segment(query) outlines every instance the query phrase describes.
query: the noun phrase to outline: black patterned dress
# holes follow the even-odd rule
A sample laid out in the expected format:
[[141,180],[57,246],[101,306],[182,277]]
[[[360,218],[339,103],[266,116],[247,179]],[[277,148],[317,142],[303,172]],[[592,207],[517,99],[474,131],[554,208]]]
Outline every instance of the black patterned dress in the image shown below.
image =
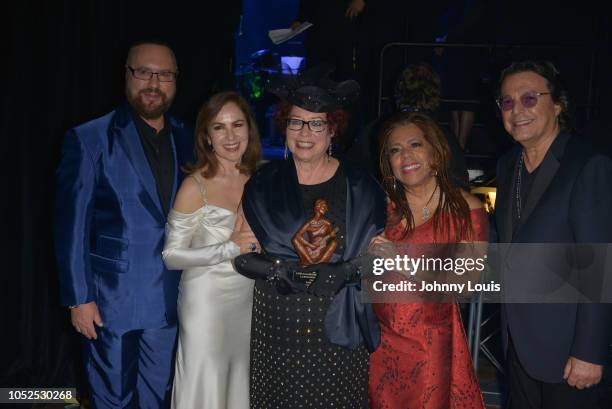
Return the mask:
[[[317,297],[307,294],[281,295],[265,281],[257,280],[254,292],[251,344],[251,408],[263,409],[336,408],[367,408],[368,366],[368,351],[362,346],[352,350],[330,343],[324,332],[324,322],[327,310],[333,297]],[[315,199],[323,198],[327,201],[329,212],[324,216],[340,229],[337,234],[338,246],[336,252],[341,255],[344,251],[346,224],[346,179],[341,166],[331,179],[318,185],[299,185],[307,216],[312,216]]]

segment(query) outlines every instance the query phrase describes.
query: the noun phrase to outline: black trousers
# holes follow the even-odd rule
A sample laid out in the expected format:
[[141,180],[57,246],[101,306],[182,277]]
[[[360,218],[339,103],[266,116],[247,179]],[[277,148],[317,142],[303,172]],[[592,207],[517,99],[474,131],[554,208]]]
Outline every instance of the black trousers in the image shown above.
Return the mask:
[[599,397],[599,390],[600,386],[596,385],[590,388],[579,390],[570,386],[566,382],[558,383],[549,383],[537,380],[531,377],[527,374],[519,361],[518,357],[511,342],[509,344],[507,360],[509,396],[506,409],[604,409],[598,401]]

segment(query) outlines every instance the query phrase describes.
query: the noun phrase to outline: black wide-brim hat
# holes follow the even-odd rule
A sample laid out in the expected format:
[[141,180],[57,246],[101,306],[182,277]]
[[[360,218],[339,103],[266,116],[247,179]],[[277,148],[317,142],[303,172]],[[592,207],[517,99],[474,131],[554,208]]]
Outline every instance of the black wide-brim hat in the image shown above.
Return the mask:
[[318,113],[331,112],[337,109],[345,107],[358,99],[360,87],[358,83],[353,80],[349,80],[337,83],[329,78],[329,74],[333,71],[333,67],[326,65],[321,65],[296,75],[279,75],[268,79],[266,86],[266,90],[287,101],[292,104],[308,111]]

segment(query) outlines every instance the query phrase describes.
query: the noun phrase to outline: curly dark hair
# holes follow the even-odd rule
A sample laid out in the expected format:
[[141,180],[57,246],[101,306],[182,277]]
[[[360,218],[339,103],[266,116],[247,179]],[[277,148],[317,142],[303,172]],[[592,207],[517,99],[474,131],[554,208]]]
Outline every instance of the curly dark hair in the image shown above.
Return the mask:
[[[343,109],[339,109],[326,113],[328,125],[334,135],[332,139],[333,142],[337,142],[339,138],[347,128],[349,120],[349,113]],[[274,115],[274,120],[279,130],[284,134],[287,126],[287,120],[294,105],[286,100],[282,100],[277,104],[276,111]]]
[[429,64],[424,63],[411,64],[404,69],[397,82],[394,95],[397,107],[400,110],[422,111],[432,113],[439,108],[441,96],[441,81],[439,76]]
[[547,87],[553,101],[561,107],[561,111],[558,117],[560,128],[564,130],[573,130],[572,120],[569,111],[569,100],[568,93],[563,80],[559,72],[552,62],[547,61],[535,60],[523,60],[525,61],[515,62],[505,68],[501,73],[496,97],[498,101],[501,96],[501,87],[506,78],[517,73],[528,72],[533,72],[541,76],[546,79]]

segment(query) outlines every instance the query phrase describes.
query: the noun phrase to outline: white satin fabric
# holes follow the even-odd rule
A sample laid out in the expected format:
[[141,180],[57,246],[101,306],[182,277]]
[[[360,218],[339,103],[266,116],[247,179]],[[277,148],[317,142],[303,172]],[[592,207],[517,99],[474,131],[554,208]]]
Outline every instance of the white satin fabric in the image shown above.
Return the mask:
[[172,408],[245,409],[249,408],[249,362],[251,315],[254,281],[239,275],[233,268],[230,260],[240,254],[238,246],[229,239],[236,220],[236,214],[220,207],[207,204],[190,215],[171,210],[166,228],[166,239],[163,257],[168,269],[183,270],[179,291],[178,304],[179,336],[172,396]]

